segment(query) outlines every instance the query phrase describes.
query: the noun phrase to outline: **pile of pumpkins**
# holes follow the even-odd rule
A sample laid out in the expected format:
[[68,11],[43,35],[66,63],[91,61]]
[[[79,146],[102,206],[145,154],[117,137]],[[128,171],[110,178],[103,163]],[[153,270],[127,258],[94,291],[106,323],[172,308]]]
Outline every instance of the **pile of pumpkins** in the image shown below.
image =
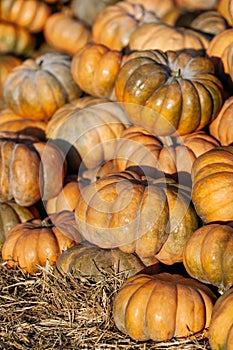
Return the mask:
[[[117,329],[139,341],[161,341],[203,333],[208,339],[212,350],[233,350],[233,220],[233,0],[194,1],[190,0],[102,0],[1,0],[0,5],[0,250],[6,268],[18,267],[26,273],[35,274],[40,266],[52,266],[57,276],[81,274],[97,279],[105,273],[127,272],[125,280],[114,301],[113,316]],[[184,273],[172,268],[178,265]]]

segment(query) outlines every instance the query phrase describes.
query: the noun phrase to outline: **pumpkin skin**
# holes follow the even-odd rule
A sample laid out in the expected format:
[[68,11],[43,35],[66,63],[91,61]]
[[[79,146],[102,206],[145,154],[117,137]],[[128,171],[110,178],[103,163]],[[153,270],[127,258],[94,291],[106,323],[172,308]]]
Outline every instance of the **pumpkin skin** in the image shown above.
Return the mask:
[[73,16],[69,12],[63,11],[58,11],[60,12],[53,13],[47,20],[45,24],[43,32],[47,43],[62,52],[70,55],[74,55],[79,49],[88,43],[91,39],[91,33],[89,29],[83,22]]
[[63,251],[79,243],[82,239],[75,227],[75,223],[73,213],[64,211],[60,213],[51,215],[43,220],[36,219],[17,225],[10,230],[3,245],[2,252],[3,261],[7,261],[6,266],[9,268],[16,266],[20,267],[23,271],[32,274],[38,271],[38,266],[36,265],[45,266],[48,261],[51,266],[55,265],[58,257]]
[[34,0],[26,0],[28,1],[20,0],[2,0],[0,4],[0,19],[10,22],[15,23],[20,26],[27,28],[30,32],[35,33],[42,31],[45,23],[51,12],[50,8],[44,3],[40,1]]
[[224,222],[233,220],[233,197],[231,189],[233,185],[232,169],[233,159],[233,146],[220,146],[208,151],[197,158],[193,163],[191,177],[192,175],[192,199],[197,213],[205,224],[218,221]]
[[202,0],[198,0],[194,2],[195,1],[189,0],[175,0],[175,5],[189,11],[202,10],[208,10],[215,9],[218,3],[218,0],[208,0],[203,2]]
[[28,208],[19,205],[12,201],[8,201],[10,202],[6,202],[0,203],[0,251],[1,249],[3,244],[6,239],[7,233],[15,226],[20,223],[28,221],[33,219],[36,217],[36,213],[31,210]]
[[98,179],[94,182],[88,185],[81,191],[75,211],[75,216],[78,229],[85,239],[91,243],[105,249],[115,248],[117,247],[124,252],[129,253],[136,253],[140,258],[150,258],[154,257],[166,264],[171,264],[182,261],[182,252],[184,243],[192,232],[199,226],[199,221],[195,211],[190,203],[189,196],[189,189],[184,186],[180,187],[174,180],[162,178],[156,179],[144,178],[134,171],[128,170],[124,172],[110,173]]
[[116,248],[114,249],[104,249],[88,244],[88,242],[83,242],[63,252],[59,257],[56,263],[55,270],[55,275],[66,276],[64,275],[70,274],[78,276],[84,276],[99,280],[107,273],[112,274],[125,273],[125,278],[129,277],[143,270],[145,266],[140,260],[140,259],[133,254],[127,254]]
[[202,282],[211,284],[217,287],[220,292],[230,288],[233,284],[233,228],[229,225],[214,223],[207,225],[205,225],[196,230],[186,242],[183,252],[183,263],[187,272],[188,272],[190,276],[197,279]]
[[232,124],[233,116],[233,97],[231,96],[225,100],[223,105],[217,116],[209,125],[209,133],[219,141],[222,146],[227,146],[233,143],[233,128]]
[[107,6],[98,13],[94,22],[92,26],[92,33],[93,41],[104,45],[108,47],[113,50],[121,50],[127,47],[131,35],[134,30],[143,23],[152,22],[159,20],[155,13],[148,11],[140,4],[133,3],[129,1],[121,1],[113,5]]
[[49,120],[58,108],[59,108],[72,100],[81,96],[82,92],[73,79],[70,71],[71,59],[68,55],[56,53],[48,53],[33,59],[26,59],[23,64],[13,69],[9,75],[3,86],[3,97],[10,109],[11,109],[16,113],[28,119],[43,120]]
[[7,54],[0,54],[0,98],[2,95],[2,87],[8,75],[13,68],[21,64],[22,62],[22,60],[20,58],[13,55]]
[[208,337],[210,346],[211,346],[211,350],[217,350],[221,349],[228,350],[233,350],[233,332],[232,328],[233,320],[233,289],[230,289],[227,291],[218,298],[214,306],[210,323],[209,328],[209,333]]
[[77,172],[77,170],[81,172],[80,165],[80,160],[82,161],[81,168],[94,169],[103,162],[112,158],[117,140],[123,130],[127,127],[129,122],[122,107],[117,103],[115,104],[107,99],[92,97],[94,96],[84,96],[61,108],[56,112],[48,123],[46,130],[46,136],[54,141],[59,140],[62,148],[66,154],[73,149],[77,152],[74,157],[68,158],[68,163],[76,164],[76,169],[73,173]]
[[26,135],[7,132],[2,132],[0,135],[0,154],[1,160],[0,179],[1,183],[0,194],[0,202],[4,202],[13,200],[18,204],[22,206],[29,206],[33,205],[41,199],[45,200],[56,195],[62,187],[66,170],[66,164],[64,155],[59,148],[51,143],[47,143]]
[[110,49],[104,45],[100,44],[90,43],[78,50],[72,59],[71,68],[71,73],[75,81],[82,90],[86,93],[90,95],[102,98],[107,98],[111,100],[115,100],[115,91],[114,87],[116,78],[122,63],[123,55],[121,51],[113,50]]
[[139,274],[131,277],[126,280],[117,294],[113,302],[113,316],[116,326],[120,331],[134,339],[140,341],[152,340],[157,341],[164,341],[174,338],[185,337],[189,337],[198,332],[205,331],[209,325],[214,302],[216,298],[212,291],[204,285],[194,279],[188,278],[178,274],[172,274],[165,272],[153,275]]
[[19,55],[26,56],[32,52],[35,47],[36,42],[35,41],[35,37],[25,28],[9,22],[1,21],[0,24],[0,53]]
[[231,0],[219,0],[217,4],[217,11],[222,15],[225,17],[231,27],[233,24],[233,1]]
[[122,102],[129,119],[133,124],[141,126],[153,134],[162,136],[171,135],[177,133],[180,135],[191,133],[202,129],[212,121],[217,115],[223,103],[223,87],[220,81],[215,74],[214,66],[211,60],[206,57],[192,55],[186,52],[177,53],[173,51],[163,52],[159,50],[146,50],[144,51],[138,51],[130,54],[120,70],[115,83],[115,88],[117,101]]
[[218,11],[214,10],[208,10],[210,11],[206,11],[202,12],[195,17],[192,21],[190,25],[191,28],[202,31],[202,32],[214,35],[216,35],[225,30],[230,27],[229,26],[225,18]]

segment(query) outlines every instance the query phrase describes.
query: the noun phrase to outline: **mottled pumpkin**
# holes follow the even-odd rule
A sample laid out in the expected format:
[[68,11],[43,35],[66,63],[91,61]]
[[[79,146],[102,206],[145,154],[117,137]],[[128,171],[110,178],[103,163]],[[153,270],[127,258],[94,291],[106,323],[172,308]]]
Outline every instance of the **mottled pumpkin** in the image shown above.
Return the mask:
[[224,222],[233,220],[233,190],[232,192],[233,184],[233,146],[219,146],[199,156],[193,163],[191,177],[192,175],[192,199],[197,213],[201,218],[204,223],[209,223],[218,221],[222,221]]
[[121,250],[127,253],[135,253],[141,258],[155,257],[160,261],[167,264],[171,264],[182,261],[183,246],[187,239],[198,226],[199,221],[195,211],[190,202],[189,188],[184,186],[179,186],[174,180],[162,178],[154,179],[142,176],[132,170],[123,172],[109,173],[83,188],[79,197],[75,211],[75,215],[78,229],[86,240],[102,248],[106,249],[118,247]]
[[129,55],[126,61],[121,68],[116,79],[115,86],[117,101],[123,103],[125,109],[129,119],[133,124],[138,125],[146,129],[153,134],[161,136],[176,134],[183,135],[202,129],[212,121],[217,115],[223,103],[223,87],[221,82],[215,74],[214,66],[211,60],[207,57],[192,55],[186,52],[178,53],[174,51],[147,50],[143,51],[137,51]]
[[60,254],[67,249],[82,241],[82,239],[75,227],[74,213],[65,211],[60,213],[51,215],[43,220],[38,219],[34,219],[29,222],[18,224],[9,231],[6,239],[3,245],[2,252],[2,258],[8,268],[16,266],[20,267],[23,271],[32,274],[38,271],[38,265],[45,266],[48,262],[51,266],[55,264]]
[[2,54],[4,53],[0,54],[0,98],[2,95],[2,87],[8,75],[14,67],[15,67],[21,64],[22,62],[22,60],[18,57],[14,55],[6,54]]
[[210,346],[211,346],[211,350],[217,350],[221,349],[228,350],[233,350],[233,326],[232,328],[233,320],[233,289],[230,289],[227,291],[218,298],[214,306],[209,327],[208,337]]
[[163,272],[154,275],[138,274],[127,279],[116,295],[113,304],[113,317],[117,328],[123,333],[128,335],[135,340],[142,341],[150,340],[157,341],[166,341],[174,338],[189,337],[199,332],[205,332],[209,326],[213,305],[216,299],[215,295],[209,288],[197,281],[191,278],[183,277],[182,275]]
[[45,23],[51,12],[50,8],[44,2],[36,0],[1,0],[0,5],[0,19],[10,22],[15,23],[20,26],[27,28],[30,32],[35,33],[42,31]]
[[219,291],[223,291],[229,288],[233,285],[233,228],[229,225],[217,223],[211,223],[211,224],[203,226],[196,230],[186,242],[183,252],[183,263],[190,276],[197,279],[202,282],[211,284],[218,287]]

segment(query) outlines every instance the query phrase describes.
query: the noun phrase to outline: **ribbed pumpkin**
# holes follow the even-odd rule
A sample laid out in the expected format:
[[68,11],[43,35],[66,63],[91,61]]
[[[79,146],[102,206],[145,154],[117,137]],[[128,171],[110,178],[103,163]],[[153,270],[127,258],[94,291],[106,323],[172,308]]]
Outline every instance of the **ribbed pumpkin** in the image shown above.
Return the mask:
[[20,267],[24,271],[32,274],[38,271],[38,265],[44,266],[48,263],[54,266],[60,254],[67,249],[82,241],[82,238],[75,227],[74,213],[65,211],[60,213],[51,215],[43,220],[38,219],[34,219],[29,222],[18,224],[9,231],[6,239],[3,245],[2,252],[3,261],[6,261],[6,266],[9,268],[16,266]]
[[75,276],[82,276],[98,280],[109,274],[113,274],[124,273],[126,278],[143,270],[145,266],[137,256],[133,254],[128,254],[123,252],[117,248],[113,249],[102,249],[96,246],[88,244],[88,242],[83,242],[63,252],[59,257],[56,263],[55,270],[55,275],[59,276],[64,276],[68,274],[71,274]]
[[0,52],[7,54],[12,54],[25,56],[30,55],[34,48],[36,43],[35,38],[27,29],[16,24],[8,22],[2,21],[0,23]]
[[187,134],[202,129],[212,121],[217,115],[223,103],[223,87],[221,82],[215,74],[214,66],[210,59],[206,57],[192,55],[186,52],[177,53],[174,51],[147,50],[143,51],[137,51],[129,55],[126,61],[121,68],[115,82],[115,86],[117,101],[122,102],[130,121],[134,124],[141,126],[153,134],[158,135],[169,135],[177,133],[181,135]]
[[219,141],[222,146],[226,146],[231,144],[233,141],[233,96],[230,96],[225,100],[223,105],[216,118],[210,123],[209,128],[209,133]]
[[86,45],[91,39],[91,34],[90,30],[82,21],[75,17],[68,11],[68,12],[64,10],[53,13],[47,20],[44,27],[44,34],[46,42],[58,50],[67,54],[71,55],[75,54],[77,50]]
[[152,12],[145,9],[141,4],[133,3],[129,1],[121,1],[113,5],[107,6],[99,12],[92,26],[92,35],[94,42],[103,44],[114,50],[121,50],[127,47],[131,35],[134,30],[143,23],[153,22],[159,20],[155,13]]
[[219,0],[217,3],[217,8],[218,12],[224,16],[228,22],[230,26],[233,26],[233,1],[231,0]]
[[222,221],[224,222],[233,220],[233,190],[232,192],[233,184],[233,146],[220,146],[208,151],[197,158],[194,162],[192,168],[192,200],[195,206],[196,212],[200,216],[204,223],[209,223],[218,221]]
[[22,62],[22,60],[18,57],[14,55],[6,54],[2,54],[4,53],[0,54],[0,98],[2,95],[2,87],[8,75],[13,68],[21,64]]
[[111,102],[107,99],[99,98],[91,96],[84,96],[70,104],[68,104],[58,110],[49,121],[46,130],[46,137],[59,142],[66,155],[73,151],[74,155],[68,158],[68,167],[70,163],[74,169],[73,173],[77,172],[81,160],[83,168],[95,168],[103,162],[112,158],[117,140],[123,130],[127,127],[129,122],[122,107],[117,103]]
[[42,198],[46,200],[54,196],[61,190],[66,170],[66,162],[63,152],[55,145],[51,142],[47,143],[26,135],[9,132],[2,132],[0,135],[0,154],[1,160],[0,179],[1,183],[0,192],[0,201],[3,202],[13,200],[18,204],[24,206],[29,206],[33,205]]
[[16,113],[28,119],[45,120],[49,120],[55,112],[56,110],[72,100],[81,96],[82,92],[78,85],[74,81],[70,71],[71,59],[68,55],[57,53],[48,53],[33,59],[26,59],[23,64],[13,69],[9,75],[3,86],[3,96],[9,107]]
[[219,297],[216,302],[213,309],[210,323],[209,328],[208,336],[210,347],[211,345],[211,350],[217,350],[221,349],[228,350],[233,350],[233,326],[232,328],[233,320],[233,289],[229,289],[229,290]]
[[35,0],[1,0],[0,5],[0,19],[10,22],[15,23],[20,26],[27,28],[31,32],[36,33],[42,31],[45,23],[51,12],[50,8],[46,4],[41,1]]
[[122,172],[110,173],[98,179],[94,182],[88,185],[81,191],[75,211],[75,215],[78,229],[86,240],[102,248],[108,249],[117,247],[121,250],[127,253],[136,253],[140,258],[155,257],[162,262],[169,264],[182,261],[182,256],[183,246],[187,239],[198,226],[199,222],[197,215],[190,202],[189,188],[184,186],[180,186],[173,180],[164,178],[152,179],[139,175],[136,171],[129,171]]
[[205,332],[209,325],[214,302],[217,298],[212,291],[207,287],[194,279],[183,277],[182,275],[163,272],[161,273],[152,275],[140,274],[128,278],[118,292],[113,302],[113,316],[116,326],[120,331],[134,339],[140,341],[152,340],[157,341],[166,341],[173,338],[190,337],[199,332]]
[[80,87],[84,92],[90,95],[102,98],[107,98],[111,100],[115,100],[115,81],[124,57],[121,51],[113,50],[110,49],[104,45],[100,44],[90,43],[77,51],[72,60],[71,67],[71,73],[75,81]]
[[233,285],[233,227],[229,225],[217,223],[210,223],[209,225],[205,225],[196,230],[186,242],[183,252],[183,263],[190,276],[202,282],[211,284],[217,287],[221,293]]
[[216,10],[210,10],[206,11],[203,11],[199,14],[191,21],[190,26],[192,28],[208,34],[216,35],[225,30],[230,27],[229,26],[224,16],[223,16]]

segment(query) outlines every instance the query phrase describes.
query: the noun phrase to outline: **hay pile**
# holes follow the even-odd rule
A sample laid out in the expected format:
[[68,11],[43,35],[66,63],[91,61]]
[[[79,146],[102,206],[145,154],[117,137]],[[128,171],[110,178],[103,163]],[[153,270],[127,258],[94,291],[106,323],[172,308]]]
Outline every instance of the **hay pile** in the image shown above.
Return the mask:
[[10,350],[19,349],[48,350],[52,349],[61,350],[82,349],[124,350],[139,349],[143,350],[156,349],[180,349],[196,349],[209,350],[208,341],[200,336],[193,340],[176,340],[162,343],[148,342],[136,342],[124,335],[115,328],[111,311],[112,300],[126,277],[122,274],[112,275],[105,274],[101,280],[96,282],[88,278],[79,278],[70,276],[62,279],[55,276],[51,267],[45,268],[40,268],[40,272],[32,276],[26,275],[19,269],[8,270],[0,260],[0,350]]

